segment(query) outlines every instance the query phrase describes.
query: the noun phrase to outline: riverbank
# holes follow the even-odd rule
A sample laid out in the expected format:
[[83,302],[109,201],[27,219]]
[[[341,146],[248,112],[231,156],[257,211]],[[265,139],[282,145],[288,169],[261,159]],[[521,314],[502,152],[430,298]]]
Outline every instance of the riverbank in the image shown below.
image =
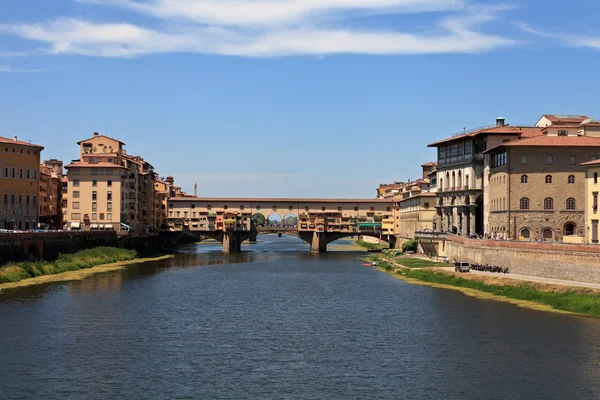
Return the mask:
[[354,241],[356,245],[369,251],[374,251],[379,252],[385,249],[389,249],[389,245],[384,245],[380,243],[372,243],[361,240]]
[[[525,308],[567,314],[600,317],[600,291],[592,289],[570,286],[525,282],[513,280],[499,276],[478,275],[466,273],[457,273],[450,267],[429,266],[413,267],[403,264],[427,264],[427,260],[416,258],[398,258],[380,257],[380,269],[408,283],[453,290],[457,290],[467,295],[479,298],[503,301]],[[429,261],[430,265],[436,263]]]
[[93,249],[85,250],[72,254],[62,254],[57,261],[49,262],[36,262],[12,263],[0,267],[0,290],[22,287],[53,282],[80,280],[94,274],[107,272],[125,268],[128,264],[140,263],[173,257],[168,255],[151,258],[138,258],[137,251],[115,248],[100,247]]

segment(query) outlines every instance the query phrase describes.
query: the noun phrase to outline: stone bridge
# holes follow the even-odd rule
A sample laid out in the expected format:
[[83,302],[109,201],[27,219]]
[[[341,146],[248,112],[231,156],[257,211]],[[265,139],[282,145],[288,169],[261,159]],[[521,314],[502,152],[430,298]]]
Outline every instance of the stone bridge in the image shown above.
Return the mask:
[[[168,223],[170,232],[179,232],[205,236],[215,239],[222,243],[224,252],[241,252],[241,243],[246,240],[255,241],[258,234],[285,234],[297,237],[308,243],[312,252],[325,252],[329,243],[349,236],[371,236],[388,242],[393,249],[399,242],[393,232],[393,228],[397,210],[393,206],[393,201],[388,199],[270,199],[228,198],[204,198],[182,197],[168,199]],[[253,221],[256,214],[260,214],[266,218],[275,214],[282,220],[290,214],[298,218],[297,227],[272,226],[256,227]]]

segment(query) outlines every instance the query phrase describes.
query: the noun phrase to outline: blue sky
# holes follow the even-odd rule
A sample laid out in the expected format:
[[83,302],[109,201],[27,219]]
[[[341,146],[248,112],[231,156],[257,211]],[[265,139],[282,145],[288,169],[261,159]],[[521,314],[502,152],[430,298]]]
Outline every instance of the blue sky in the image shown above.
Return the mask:
[[141,154],[164,176],[171,174],[190,193],[196,180],[200,196],[373,197],[378,183],[419,177],[421,163],[433,160],[436,154],[425,145],[464,129],[492,123],[500,115],[513,124],[533,124],[542,113],[570,113],[600,117],[597,106],[600,29],[596,23],[600,14],[596,1],[521,0],[509,2],[442,0],[3,0],[0,5],[0,106],[3,111],[0,123],[0,136],[14,136],[46,146],[43,157],[70,160],[78,156],[76,142],[98,131],[125,141],[129,153]]

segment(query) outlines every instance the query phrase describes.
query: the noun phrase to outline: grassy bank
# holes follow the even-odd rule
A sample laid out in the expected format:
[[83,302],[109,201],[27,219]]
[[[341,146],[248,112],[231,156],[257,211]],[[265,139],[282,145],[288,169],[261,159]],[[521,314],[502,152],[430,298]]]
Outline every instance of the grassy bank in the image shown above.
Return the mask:
[[371,251],[380,251],[389,247],[385,246],[384,246],[380,244],[371,243],[360,240],[357,240],[355,243],[359,246]]
[[417,258],[402,258],[394,261],[408,268],[420,268],[443,267],[451,267],[450,263],[442,262],[437,262],[425,259]]
[[42,276],[58,274],[70,271],[75,271],[83,269],[88,269],[97,266],[135,260],[138,256],[137,251],[108,247],[99,247],[94,249],[84,250],[71,254],[61,254],[57,261],[47,262],[43,261],[35,262],[26,262],[10,263],[0,267],[0,283],[9,283]]

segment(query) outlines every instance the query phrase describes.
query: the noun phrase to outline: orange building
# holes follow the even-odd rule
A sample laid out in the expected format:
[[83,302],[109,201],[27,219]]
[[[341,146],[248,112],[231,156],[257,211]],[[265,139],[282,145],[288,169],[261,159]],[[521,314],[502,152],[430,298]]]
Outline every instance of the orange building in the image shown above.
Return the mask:
[[26,142],[19,141],[15,135],[14,139],[0,137],[0,229],[21,230],[37,229],[39,220],[38,206],[39,180],[38,172],[40,164],[40,154],[44,147]]
[[46,160],[40,167],[40,186],[39,203],[40,207],[39,214],[40,225],[44,226],[51,229],[62,229],[62,192],[63,164],[61,160]]

